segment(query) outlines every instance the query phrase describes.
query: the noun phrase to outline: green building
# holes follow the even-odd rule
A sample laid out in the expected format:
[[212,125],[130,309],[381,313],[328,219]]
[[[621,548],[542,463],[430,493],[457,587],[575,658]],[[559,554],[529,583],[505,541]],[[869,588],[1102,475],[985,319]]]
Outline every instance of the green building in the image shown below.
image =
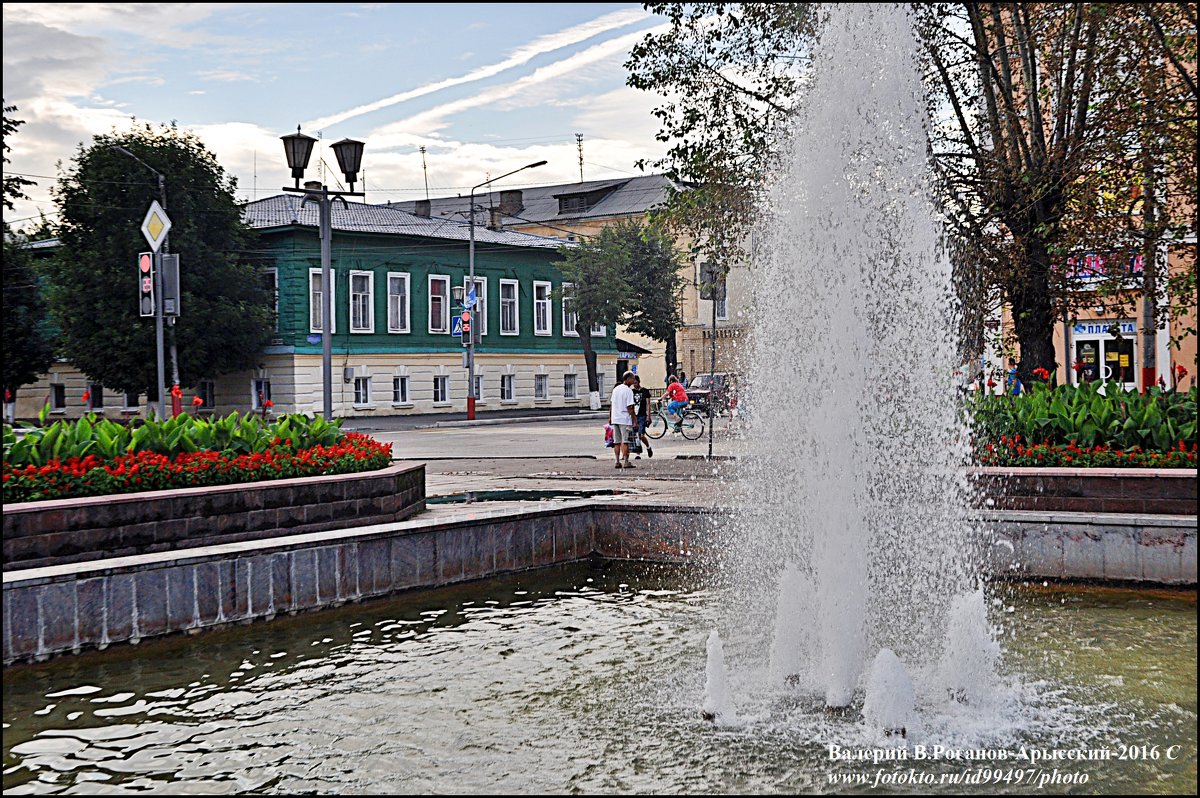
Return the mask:
[[[333,408],[336,416],[350,416],[465,411],[468,385],[454,286],[467,286],[470,230],[467,222],[418,216],[396,206],[335,202],[332,210]],[[562,240],[475,225],[475,277],[480,306],[473,310],[473,324],[481,330],[474,357],[479,411],[521,407],[588,406],[587,370],[569,301],[560,299],[562,277],[557,267]],[[322,405],[321,280],[317,205],[292,195],[280,195],[247,204],[243,217],[260,235],[266,278],[272,282],[277,298],[277,335],[255,372],[217,378],[198,387],[201,396],[217,410],[258,406],[270,398],[276,412],[320,413]],[[611,388],[618,354],[613,329],[598,327],[591,332],[603,398]]]

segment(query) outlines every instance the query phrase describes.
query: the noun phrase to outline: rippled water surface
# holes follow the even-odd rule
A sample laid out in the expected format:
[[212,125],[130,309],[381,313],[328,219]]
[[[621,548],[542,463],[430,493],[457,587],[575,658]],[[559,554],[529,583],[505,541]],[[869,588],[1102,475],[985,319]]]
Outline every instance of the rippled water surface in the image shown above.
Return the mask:
[[[924,779],[977,771],[975,763],[849,763],[829,760],[828,744],[868,745],[858,718],[826,716],[816,700],[759,688],[760,653],[739,649],[740,630],[721,627],[722,592],[695,587],[682,570],[610,564],[567,568],[411,595],[189,638],[153,642],[5,670],[3,692],[5,793],[142,791],[298,793],[793,792],[864,790],[829,779],[913,772]],[[995,591],[994,618],[1005,629],[1006,664],[1016,709],[986,722],[931,724],[926,740],[1015,751],[1021,746],[1117,750],[1120,745],[1158,746],[1158,759],[1057,764],[1058,771],[1088,776],[1087,785],[1047,785],[1043,792],[1196,792],[1196,623],[1194,593],[1003,587]],[[705,638],[715,625],[724,636],[741,724],[717,729],[698,718],[704,688]],[[1028,784],[940,787],[947,792],[1030,792]],[[888,791],[929,792],[927,785],[883,787]]]

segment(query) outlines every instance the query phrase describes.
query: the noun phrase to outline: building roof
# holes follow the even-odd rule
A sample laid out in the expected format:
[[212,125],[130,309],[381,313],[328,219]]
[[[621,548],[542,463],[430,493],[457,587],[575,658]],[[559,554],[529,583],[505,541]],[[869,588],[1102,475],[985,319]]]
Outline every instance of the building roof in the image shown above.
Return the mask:
[[[570,222],[599,217],[641,214],[663,203],[678,186],[663,175],[645,175],[618,179],[529,187],[517,190],[494,187],[476,195],[476,223],[488,219],[488,208],[502,209],[502,194],[519,191],[520,201],[519,209],[504,206],[501,221],[506,226],[535,223],[552,225],[556,222]],[[454,197],[430,198],[430,218],[466,220],[470,196]],[[414,212],[422,199],[389,204],[393,207]],[[584,201],[584,207],[565,207],[560,200],[565,197],[577,197]]]
[[[379,233],[461,241],[470,241],[470,225],[464,220],[420,217],[396,205],[379,205],[335,200],[332,204],[332,228],[338,231],[364,233]],[[243,209],[243,220],[256,230],[294,226],[319,227],[318,204],[311,202],[304,204],[301,195],[282,194],[247,203]],[[477,218],[475,226],[475,241],[481,244],[502,244],[510,246],[555,249],[564,245],[561,239],[502,230],[495,231],[488,228]]]

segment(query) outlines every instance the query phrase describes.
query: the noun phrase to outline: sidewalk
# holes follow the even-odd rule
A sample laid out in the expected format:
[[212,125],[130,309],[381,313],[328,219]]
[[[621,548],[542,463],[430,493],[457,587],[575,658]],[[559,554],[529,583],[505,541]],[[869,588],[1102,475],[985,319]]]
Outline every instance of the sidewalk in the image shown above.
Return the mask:
[[467,421],[465,411],[442,413],[380,416],[376,417],[361,416],[344,417],[341,428],[346,431],[365,432],[390,432],[439,427],[451,427],[584,419],[608,417],[608,410],[594,411],[573,407],[569,408],[524,408],[497,410],[477,409],[476,421]]

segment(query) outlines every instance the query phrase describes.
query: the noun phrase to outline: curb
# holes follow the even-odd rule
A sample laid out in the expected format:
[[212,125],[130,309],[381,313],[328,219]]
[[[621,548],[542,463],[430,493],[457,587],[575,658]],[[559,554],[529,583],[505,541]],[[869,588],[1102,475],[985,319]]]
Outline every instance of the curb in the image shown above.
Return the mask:
[[541,423],[587,419],[608,419],[610,413],[603,411],[596,412],[581,412],[576,415],[537,416],[504,418],[496,419],[478,419],[471,421],[447,421],[437,422],[425,428],[448,428],[482,426],[523,423]]

